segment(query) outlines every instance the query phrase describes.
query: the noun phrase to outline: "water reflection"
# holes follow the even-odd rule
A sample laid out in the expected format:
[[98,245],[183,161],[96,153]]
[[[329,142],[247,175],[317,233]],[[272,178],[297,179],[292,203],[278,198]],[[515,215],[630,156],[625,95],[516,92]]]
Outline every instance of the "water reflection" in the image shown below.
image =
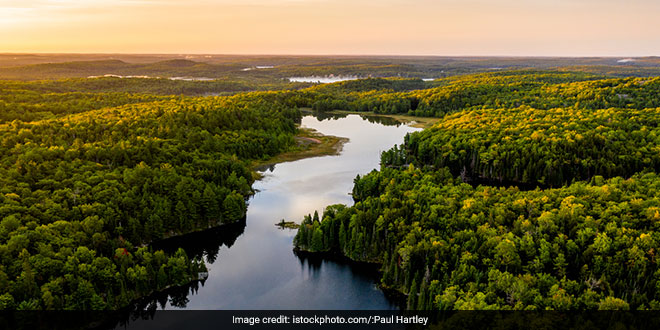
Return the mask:
[[287,78],[292,82],[300,82],[321,83],[331,83],[350,80],[355,80],[359,78],[356,76],[338,76],[330,75],[328,76],[313,76],[293,77]]
[[169,254],[175,253],[178,248],[183,248],[186,252],[189,258],[203,258],[208,262],[213,263],[215,262],[219,252],[222,247],[231,248],[239,236],[243,234],[246,226],[246,220],[244,217],[241,221],[202,231],[174,237],[153,243],[152,246],[154,250],[162,250]]
[[398,120],[390,117],[374,115],[361,115],[361,118],[366,119],[369,123],[379,124],[387,126],[393,126],[397,127],[401,126],[405,124]]
[[350,263],[340,258],[326,258],[294,253],[292,243],[296,230],[280,230],[274,225],[282,219],[299,222],[304,216],[317,210],[321,213],[325,206],[338,203],[353,204],[350,192],[356,175],[366,173],[379,166],[380,153],[401,142],[407,133],[418,130],[383,117],[351,115],[326,114],[303,117],[301,125],[325,134],[350,138],[340,155],[319,157],[278,164],[265,170],[263,179],[253,184],[257,192],[249,201],[246,222],[162,241],[158,247],[172,252],[181,246],[192,256],[205,258],[209,271],[208,279],[185,287],[173,288],[138,302],[133,308],[134,313],[163,309],[229,309],[272,310],[293,309],[297,310],[338,309],[399,309],[398,304],[377,288],[378,269],[372,265]]
[[[369,123],[385,125],[386,126],[393,126],[398,127],[407,124],[393,118],[381,115],[365,114],[359,114],[360,118],[367,120]],[[344,118],[350,115],[348,113],[332,112],[319,112],[315,111],[310,114],[319,121],[330,120],[338,120]]]

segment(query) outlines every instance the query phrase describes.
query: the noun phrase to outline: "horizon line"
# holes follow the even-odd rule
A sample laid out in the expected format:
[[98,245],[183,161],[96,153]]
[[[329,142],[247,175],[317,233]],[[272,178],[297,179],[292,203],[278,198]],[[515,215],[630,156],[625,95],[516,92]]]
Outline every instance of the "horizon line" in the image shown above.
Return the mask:
[[0,52],[0,55],[142,55],[161,56],[165,55],[172,56],[269,56],[274,57],[278,56],[321,57],[415,57],[464,58],[618,58],[622,57],[629,58],[653,58],[660,57],[660,55],[504,55],[500,54],[494,55],[464,55],[410,54],[309,54],[283,53],[279,54],[275,53],[206,53],[156,52],[152,53],[148,52],[143,53],[137,52],[37,52],[31,52]]

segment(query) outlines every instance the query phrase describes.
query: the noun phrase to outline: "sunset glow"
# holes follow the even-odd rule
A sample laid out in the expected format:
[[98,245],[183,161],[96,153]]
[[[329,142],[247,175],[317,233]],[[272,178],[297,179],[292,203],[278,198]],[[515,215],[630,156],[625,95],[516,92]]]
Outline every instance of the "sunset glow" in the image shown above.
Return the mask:
[[14,1],[0,0],[0,52],[84,52],[272,54],[394,54],[429,55],[493,55],[586,56],[597,55],[630,56],[657,55],[660,51],[660,21],[656,19],[660,9],[658,1],[636,0],[627,1],[565,0],[511,0],[497,1],[475,0],[462,1],[456,0],[385,0],[377,1],[355,0],[195,0],[185,1],[163,0],[36,0]]

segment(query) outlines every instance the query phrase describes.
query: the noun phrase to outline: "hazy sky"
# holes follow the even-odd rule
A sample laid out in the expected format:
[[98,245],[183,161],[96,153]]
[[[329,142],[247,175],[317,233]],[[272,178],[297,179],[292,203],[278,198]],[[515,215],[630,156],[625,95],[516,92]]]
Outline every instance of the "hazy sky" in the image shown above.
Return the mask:
[[107,0],[0,0],[0,52],[87,52],[166,53],[269,54],[369,54],[412,55],[544,55],[586,56],[593,55],[626,56],[660,55],[660,1],[655,0]]

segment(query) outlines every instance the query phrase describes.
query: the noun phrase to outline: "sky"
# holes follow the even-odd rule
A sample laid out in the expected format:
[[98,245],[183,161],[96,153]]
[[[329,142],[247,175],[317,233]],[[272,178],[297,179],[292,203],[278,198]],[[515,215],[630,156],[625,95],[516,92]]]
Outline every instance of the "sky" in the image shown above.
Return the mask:
[[0,52],[113,53],[234,54],[382,55],[501,56],[643,56],[660,55],[660,1],[656,0],[0,0]]

